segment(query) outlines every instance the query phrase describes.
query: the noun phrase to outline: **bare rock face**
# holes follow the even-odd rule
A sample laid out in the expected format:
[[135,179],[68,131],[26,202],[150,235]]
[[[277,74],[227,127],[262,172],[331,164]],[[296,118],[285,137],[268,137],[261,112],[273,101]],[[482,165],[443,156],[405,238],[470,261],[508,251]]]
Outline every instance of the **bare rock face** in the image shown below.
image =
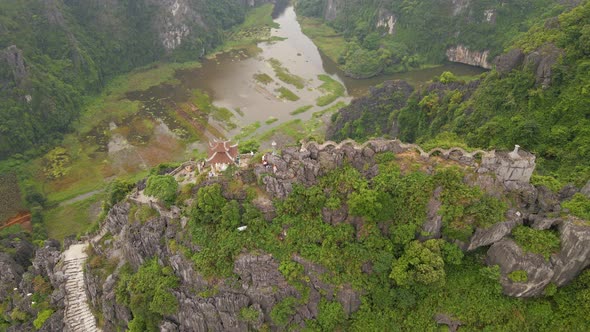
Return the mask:
[[377,28],[382,28],[390,35],[394,35],[396,30],[397,18],[397,16],[388,10],[382,8],[379,10],[378,19],[376,25]]
[[469,6],[471,1],[469,0],[451,0],[452,10],[452,15],[455,16],[459,14],[462,14]]
[[104,222],[103,228],[107,231],[112,234],[117,234],[121,232],[122,228],[128,224],[129,217],[128,215],[130,208],[130,203],[119,203],[112,207],[107,216]]
[[500,75],[504,75],[515,69],[519,68],[523,63],[525,56],[521,49],[513,49],[499,56],[494,59],[493,64],[495,65],[496,69]]
[[566,284],[572,280],[584,269],[590,265],[590,225],[584,221],[571,218],[561,223],[560,228],[560,232],[561,248],[560,252],[552,257],[552,261],[555,273],[552,280],[558,287]]
[[150,5],[158,9],[154,24],[158,32],[160,41],[166,50],[173,50],[181,45],[184,40],[192,33],[195,26],[205,27],[204,21],[199,12],[198,13],[188,0],[149,0]]
[[462,325],[461,321],[455,319],[448,315],[439,313],[435,315],[435,320],[437,324],[447,325],[450,332],[456,332],[461,325]]
[[590,181],[588,181],[584,187],[580,190],[580,193],[584,194],[586,197],[590,198]]
[[[506,295],[518,297],[531,297],[540,295],[545,287],[550,283],[554,274],[551,263],[545,260],[541,255],[530,253],[524,253],[522,249],[511,239],[504,239],[492,245],[488,251],[486,261],[488,265],[499,265],[501,272],[500,282]],[[527,282],[514,282],[507,275],[516,270],[526,270],[527,278]]]
[[504,152],[495,152],[483,156],[481,170],[492,171],[496,174],[497,179],[506,185],[510,185],[510,182],[523,183],[528,183],[535,168],[535,156],[525,151],[516,149],[516,150],[510,153]]
[[471,251],[484,246],[490,245],[499,241],[511,233],[512,229],[517,226],[523,224],[522,213],[517,211],[510,211],[507,213],[509,216],[509,221],[497,223],[486,229],[477,228],[470,240],[467,250]]
[[278,270],[279,264],[271,255],[267,254],[256,255],[252,254],[245,254],[239,256],[236,260],[234,266],[234,272],[240,276],[241,288],[251,300],[251,302],[259,305],[267,321],[270,321],[270,312],[273,306],[283,298],[289,296],[298,296],[297,291],[291,286],[287,282],[282,274]]
[[469,49],[463,45],[458,45],[447,49],[446,53],[448,61],[462,63],[474,66],[478,66],[483,68],[490,69],[492,68],[491,64],[488,61],[489,51],[474,51]]
[[332,20],[336,19],[340,9],[344,4],[342,0],[327,0],[326,5],[324,11],[324,19],[328,21],[332,21]]
[[[354,99],[351,104],[341,109],[338,113],[337,119],[331,123],[327,130],[326,137],[329,139],[340,140],[351,136],[352,132],[343,132],[347,123],[361,119],[367,110],[372,110],[372,114],[383,121],[380,129],[383,133],[394,137],[399,135],[399,129],[396,118],[392,124],[389,119],[389,107],[400,109],[406,106],[407,100],[414,90],[414,88],[406,82],[401,80],[394,81],[386,81],[379,87],[371,87],[369,91],[370,95],[368,96]],[[371,132],[377,130],[371,124],[367,124],[366,130]]]
[[531,226],[531,228],[539,230],[545,230],[549,229],[555,224],[562,223],[561,219],[557,218],[549,218],[538,216],[537,216],[533,218],[533,222]]
[[138,268],[145,260],[155,256],[159,257],[163,256],[164,253],[160,245],[160,239],[163,238],[168,220],[168,218],[162,217],[149,220],[144,224],[136,222],[130,225],[123,230],[121,237],[124,245],[122,249],[125,258],[134,268]]
[[[12,45],[0,51],[0,65],[5,65],[11,70],[12,74],[12,80],[18,87],[27,79],[28,75],[28,71],[26,63],[22,51],[14,45]],[[0,77],[0,88],[5,84],[9,83],[7,82],[3,83]]]
[[433,195],[429,201],[427,207],[427,220],[423,225],[421,234],[419,238],[421,241],[425,241],[429,239],[436,239],[441,237],[442,217],[439,213],[439,209],[441,208],[442,204],[440,197],[443,190],[443,187],[437,187],[434,192]]
[[[546,229],[556,224],[559,225],[561,248],[559,252],[552,255],[550,261],[545,260],[540,254],[526,253],[512,240],[507,238],[493,244],[488,251],[486,261],[488,265],[499,265],[502,273],[501,282],[505,294],[518,297],[533,297],[541,294],[545,286],[551,282],[560,287],[570,282],[581,272],[590,265],[590,225],[585,221],[571,217],[567,220],[543,218],[535,220],[533,226],[538,229]],[[527,272],[528,281],[524,282],[513,282],[507,275],[518,270],[523,270]]]

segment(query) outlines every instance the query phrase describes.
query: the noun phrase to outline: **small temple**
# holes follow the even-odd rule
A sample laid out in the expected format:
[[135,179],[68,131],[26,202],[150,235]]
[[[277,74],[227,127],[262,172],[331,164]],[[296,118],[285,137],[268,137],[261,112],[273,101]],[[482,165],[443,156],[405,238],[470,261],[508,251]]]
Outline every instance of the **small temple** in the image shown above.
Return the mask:
[[209,142],[209,146],[208,157],[206,160],[207,165],[210,165],[214,172],[222,172],[226,170],[231,164],[238,164],[238,144],[233,144],[229,141],[220,141],[216,140],[213,142]]

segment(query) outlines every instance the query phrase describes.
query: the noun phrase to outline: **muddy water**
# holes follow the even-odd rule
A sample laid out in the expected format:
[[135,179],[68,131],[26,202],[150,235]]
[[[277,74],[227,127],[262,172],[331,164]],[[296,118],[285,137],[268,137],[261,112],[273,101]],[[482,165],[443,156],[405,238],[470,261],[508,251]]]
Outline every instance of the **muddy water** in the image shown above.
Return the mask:
[[[295,118],[308,119],[315,112],[327,108],[341,100],[347,102],[366,93],[370,87],[390,79],[404,79],[415,85],[429,80],[445,71],[451,71],[457,75],[474,75],[484,72],[479,68],[457,64],[449,64],[435,68],[372,78],[363,80],[356,80],[345,76],[330,59],[324,56],[307,36],[303,34],[292,6],[276,8],[272,18],[281,26],[271,31],[272,36],[281,38],[284,40],[259,43],[260,52],[252,56],[243,51],[233,51],[219,54],[213,58],[204,60],[200,69],[179,71],[176,78],[182,83],[176,86],[163,85],[138,94],[131,98],[150,102],[152,110],[165,107],[156,104],[163,100],[181,103],[188,101],[191,90],[198,89],[207,93],[215,106],[226,108],[234,112],[237,129],[227,132],[229,137],[239,132],[239,128],[259,121],[262,125],[260,131]],[[317,88],[323,83],[317,77],[323,74],[328,75],[340,82],[346,87],[346,95],[326,107],[315,106],[317,98],[325,94]],[[276,59],[292,74],[302,77],[306,84],[302,89],[280,80],[269,63],[271,59]],[[278,88],[287,88],[300,98],[296,102],[279,98]],[[308,112],[291,116],[292,111],[306,105],[314,105]],[[254,77],[261,74],[265,74],[272,78],[272,82],[265,84],[257,81]],[[265,125],[265,121],[271,118],[279,119],[271,125]]]
[[[317,89],[321,83],[317,77],[325,73],[340,82],[346,87],[347,95],[339,100],[350,101],[351,97],[357,97],[366,93],[370,87],[389,79],[403,79],[415,84],[429,80],[445,71],[451,71],[458,75],[472,75],[482,73],[483,69],[457,64],[449,64],[435,68],[372,78],[363,80],[356,80],[345,76],[330,59],[324,56],[307,36],[302,33],[293,7],[289,6],[276,12],[274,17],[280,28],[271,30],[273,36],[285,38],[285,40],[269,43],[261,43],[257,46],[262,50],[255,56],[251,57],[242,52],[232,52],[221,54],[212,59],[204,61],[201,69],[180,73],[178,77],[186,87],[201,89],[210,95],[214,104],[232,110],[238,109],[244,113],[243,117],[236,113],[237,123],[243,126],[259,120],[264,125],[264,121],[271,117],[280,119],[273,126],[294,118],[308,119],[313,112],[324,109],[316,106],[305,113],[295,116],[288,113],[304,105],[315,105],[318,97],[323,93]],[[306,88],[300,89],[280,81],[269,64],[269,59],[276,59],[292,73],[306,80]],[[286,87],[300,97],[300,100],[292,102],[279,99],[275,90],[281,86]],[[274,81],[266,85],[256,81],[253,75],[262,73],[269,75]]]

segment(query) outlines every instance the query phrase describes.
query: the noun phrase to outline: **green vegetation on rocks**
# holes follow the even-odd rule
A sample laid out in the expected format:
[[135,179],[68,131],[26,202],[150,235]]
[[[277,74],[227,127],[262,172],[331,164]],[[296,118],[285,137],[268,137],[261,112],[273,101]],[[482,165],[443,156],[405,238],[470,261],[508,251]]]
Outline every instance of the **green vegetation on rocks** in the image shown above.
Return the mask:
[[546,260],[550,259],[551,254],[558,252],[560,248],[560,240],[558,234],[552,230],[538,230],[523,226],[518,226],[512,231],[512,235],[517,244],[525,251],[542,255]]
[[156,197],[166,204],[171,204],[175,201],[177,193],[178,188],[178,184],[173,176],[169,175],[151,175],[147,180],[147,184],[145,190],[145,194]]
[[572,198],[572,199],[561,204],[563,207],[568,209],[571,214],[590,222],[590,198],[580,193],[576,193]]
[[518,283],[523,283],[528,281],[528,275],[526,271],[522,270],[515,270],[508,274],[507,277],[512,281]]
[[441,1],[431,0],[410,2],[393,0],[383,1],[348,1],[344,4],[335,1],[321,0],[297,0],[296,6],[304,32],[315,42],[317,46],[352,77],[369,77],[384,72],[389,73],[416,69],[429,64],[438,64],[446,60],[446,52],[449,47],[460,45],[477,52],[490,51],[489,60],[501,53],[517,34],[527,30],[532,24],[562,11],[563,7],[553,1],[548,0],[520,1],[505,3],[498,1],[457,3],[449,0]]
[[157,331],[159,323],[163,316],[172,314],[176,312],[178,307],[178,302],[171,291],[178,285],[179,280],[174,274],[170,267],[163,267],[158,263],[157,259],[153,259],[143,264],[135,273],[128,267],[121,274],[116,287],[115,293],[117,302],[130,307],[133,317],[128,326],[129,331]]
[[[483,75],[477,82],[467,82],[451,79],[445,74],[435,82],[417,89],[410,94],[390,95],[378,94],[357,105],[355,114],[344,117],[334,116],[335,129],[330,138],[337,139],[351,138],[361,140],[372,136],[393,135],[406,142],[437,145],[441,134],[450,134],[460,143],[474,148],[511,150],[516,143],[537,156],[537,170],[540,175],[556,177],[561,183],[572,183],[581,188],[590,178],[590,137],[587,106],[590,102],[588,91],[588,54],[586,45],[582,42],[586,23],[590,17],[590,4],[585,2],[549,21],[555,24],[549,25],[539,21],[529,32],[514,36],[515,41],[506,45],[506,49],[516,49],[515,53],[508,53],[502,61],[508,61],[522,50],[521,60],[508,69],[495,70]],[[542,68],[531,62],[537,54],[545,61]],[[359,108],[371,103],[377,104],[371,113]],[[550,77],[541,75],[539,71],[551,71]],[[557,185],[549,184],[554,191]]]

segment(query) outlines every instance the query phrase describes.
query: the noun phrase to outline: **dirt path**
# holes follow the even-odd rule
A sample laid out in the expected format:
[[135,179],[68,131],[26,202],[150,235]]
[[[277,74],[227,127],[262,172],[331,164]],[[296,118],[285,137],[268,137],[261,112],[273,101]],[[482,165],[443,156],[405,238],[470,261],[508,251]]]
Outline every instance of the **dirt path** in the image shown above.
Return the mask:
[[66,307],[64,317],[64,321],[69,331],[76,332],[96,332],[101,331],[97,328],[95,318],[90,310],[87,301],[87,296],[85,291],[83,265],[87,257],[84,251],[88,245],[86,242],[81,244],[73,244],[63,253],[64,261],[64,270],[67,278],[66,285]]
[[59,204],[59,206],[65,206],[70,205],[76,202],[84,200],[102,192],[103,192],[103,189],[98,189],[100,190],[96,190],[83,194],[82,194],[71,199],[64,201]]

